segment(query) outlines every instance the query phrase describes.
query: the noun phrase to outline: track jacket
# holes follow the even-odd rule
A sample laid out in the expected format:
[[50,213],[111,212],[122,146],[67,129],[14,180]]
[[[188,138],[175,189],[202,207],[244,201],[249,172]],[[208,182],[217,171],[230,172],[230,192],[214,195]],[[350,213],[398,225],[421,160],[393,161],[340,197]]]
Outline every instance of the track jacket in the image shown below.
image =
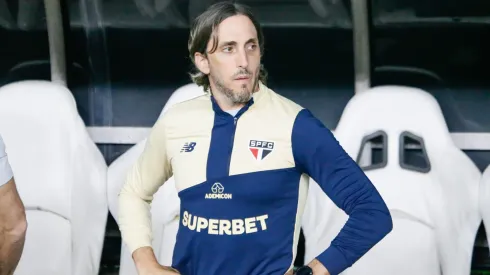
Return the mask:
[[234,117],[220,109],[211,95],[205,95],[175,105],[155,124],[149,137],[144,151],[128,175],[127,180],[120,194],[120,211],[119,224],[123,239],[132,253],[140,247],[151,246],[152,236],[149,209],[153,194],[169,177],[174,176],[181,203],[181,218],[173,258],[173,267],[185,275],[275,275],[284,274],[293,267],[307,192],[309,176],[315,180],[338,207],[344,210],[350,217],[343,229],[324,252],[316,258],[334,275],[349,267],[387,234],[392,228],[391,216],[381,196],[356,163],[347,155],[329,130],[306,109],[283,97],[260,83],[260,87],[248,104],[239,111]]

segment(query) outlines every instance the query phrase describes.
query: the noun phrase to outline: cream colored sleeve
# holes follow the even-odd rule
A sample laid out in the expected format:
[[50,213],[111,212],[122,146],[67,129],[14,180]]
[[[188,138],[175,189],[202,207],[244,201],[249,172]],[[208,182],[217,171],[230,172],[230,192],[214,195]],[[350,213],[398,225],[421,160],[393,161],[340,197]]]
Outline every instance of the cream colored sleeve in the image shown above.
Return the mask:
[[152,245],[152,230],[150,206],[153,196],[157,191],[172,175],[172,170],[167,153],[166,142],[166,137],[164,119],[160,118],[154,126],[147,140],[144,151],[128,173],[125,183],[119,194],[119,228],[121,232],[122,238],[132,253],[139,248]]

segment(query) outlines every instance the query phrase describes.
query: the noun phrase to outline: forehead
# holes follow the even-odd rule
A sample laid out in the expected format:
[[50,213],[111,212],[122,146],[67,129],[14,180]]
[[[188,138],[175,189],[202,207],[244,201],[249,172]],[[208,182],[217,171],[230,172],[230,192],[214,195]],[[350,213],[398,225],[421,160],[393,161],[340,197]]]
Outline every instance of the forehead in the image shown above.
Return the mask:
[[241,15],[236,15],[228,18],[222,21],[218,27],[217,32],[219,41],[227,41],[244,42],[252,38],[257,39],[257,32],[251,20],[247,16]]

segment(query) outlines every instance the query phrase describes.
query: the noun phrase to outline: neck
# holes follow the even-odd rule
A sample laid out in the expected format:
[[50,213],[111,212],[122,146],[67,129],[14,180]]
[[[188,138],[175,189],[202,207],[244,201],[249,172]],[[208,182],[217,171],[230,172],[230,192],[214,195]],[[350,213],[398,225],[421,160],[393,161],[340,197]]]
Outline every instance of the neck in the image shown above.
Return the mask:
[[219,92],[213,92],[213,97],[215,98],[216,102],[220,108],[224,111],[239,109],[246,105],[244,104],[246,103],[235,103],[231,102],[231,100],[221,93]]
[[[221,109],[221,110],[226,111],[234,110],[239,109],[245,106],[247,104],[245,103],[235,103],[233,102],[220,91],[215,87],[214,83],[210,83],[210,89],[211,93],[215,99],[216,102]],[[254,94],[260,90],[260,85],[258,80],[254,90]]]

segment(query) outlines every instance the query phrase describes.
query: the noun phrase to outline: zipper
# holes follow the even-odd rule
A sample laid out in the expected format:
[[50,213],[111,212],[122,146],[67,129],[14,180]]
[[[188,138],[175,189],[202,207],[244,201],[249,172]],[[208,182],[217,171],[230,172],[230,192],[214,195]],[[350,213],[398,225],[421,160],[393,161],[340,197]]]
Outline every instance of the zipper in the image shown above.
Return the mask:
[[234,117],[233,119],[234,121],[233,132],[231,136],[231,143],[229,151],[228,168],[227,166],[228,174],[229,176],[230,171],[231,159],[234,145],[234,141],[236,129],[237,121],[238,120],[237,117]]

